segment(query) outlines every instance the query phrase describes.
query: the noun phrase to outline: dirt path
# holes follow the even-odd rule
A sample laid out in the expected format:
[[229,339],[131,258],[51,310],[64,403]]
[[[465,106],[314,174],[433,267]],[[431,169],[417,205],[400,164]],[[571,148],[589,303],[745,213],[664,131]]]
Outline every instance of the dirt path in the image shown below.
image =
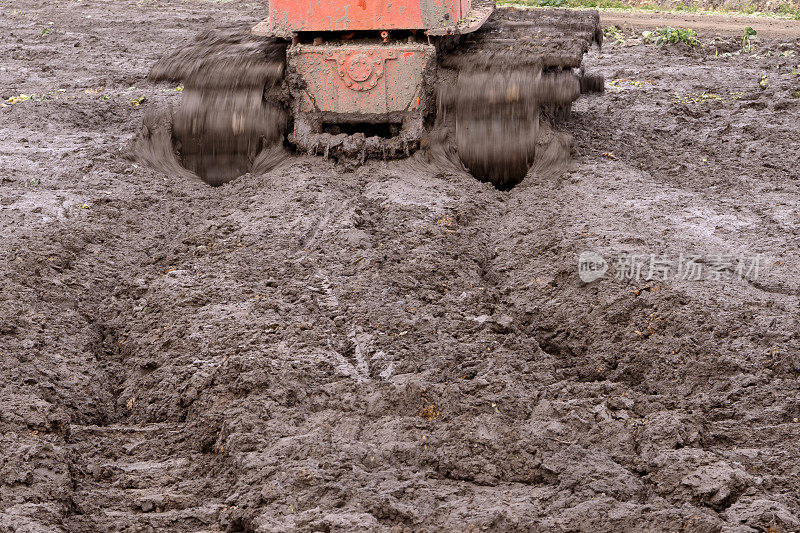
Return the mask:
[[[34,0],[0,7],[0,97],[37,95],[0,109],[0,416],[0,531],[522,531],[792,531],[800,528],[800,390],[800,274],[800,193],[798,40],[764,37],[750,54],[740,52],[740,36],[703,36],[700,49],[651,47],[626,30],[586,60],[608,79],[607,93],[578,100],[572,121],[556,133],[573,138],[573,165],[563,173],[534,172],[512,191],[499,192],[452,167],[436,167],[421,157],[346,170],[320,158],[292,156],[268,174],[244,176],[220,188],[135,165],[121,155],[147,112],[179,103],[180,91],[144,80],[150,65],[171,47],[220,24],[251,25],[262,16],[263,5],[245,2],[84,0],[65,6]],[[649,280],[624,275],[622,258],[634,255],[646,271],[651,258],[696,257],[708,270],[714,257],[764,258],[758,275],[738,276],[735,262],[716,270],[720,278]],[[591,249],[613,264],[605,277],[587,284],[578,277],[578,256]]]
[[742,37],[744,28],[749,25],[763,38],[775,39],[779,38],[791,40],[800,38],[800,21],[788,19],[762,17],[706,14],[660,13],[625,12],[601,11],[601,22],[603,26],[618,25],[637,30],[650,30],[660,27],[692,28],[699,33],[730,37]]

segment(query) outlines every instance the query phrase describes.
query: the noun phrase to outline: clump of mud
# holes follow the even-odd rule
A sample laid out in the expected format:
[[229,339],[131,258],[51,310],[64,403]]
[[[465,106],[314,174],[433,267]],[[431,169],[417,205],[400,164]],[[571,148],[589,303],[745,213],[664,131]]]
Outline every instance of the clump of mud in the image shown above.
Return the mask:
[[134,158],[155,168],[171,174],[192,174],[215,186],[223,184],[247,172],[266,171],[280,159],[281,149],[277,148],[285,133],[288,117],[278,101],[278,86],[283,78],[286,44],[273,39],[254,37],[242,27],[227,30],[207,31],[198,35],[194,42],[169,54],[154,65],[148,77],[153,81],[183,82],[182,103],[177,111],[161,111],[146,117],[141,134],[133,141],[130,152]]
[[173,129],[172,125],[174,119],[172,109],[168,108],[148,112],[143,119],[141,129],[128,145],[125,152],[125,158],[150,167],[171,176],[190,178],[196,178],[197,175],[183,166],[173,143]]
[[[529,175],[541,178],[560,175],[568,169],[572,161],[573,137],[568,133],[554,129],[546,116],[537,121],[537,135],[531,143],[530,150],[527,155],[529,159],[521,170],[522,175],[519,181]],[[442,120],[423,138],[420,150],[410,159],[407,167],[409,171],[432,173],[439,176],[448,175],[475,175],[474,171],[466,167],[455,140],[457,137],[452,130],[452,120],[449,126]]]
[[454,85],[442,87],[439,100],[440,113],[453,113],[454,141],[460,158],[473,175],[502,189],[510,189],[524,179],[533,164],[540,127],[540,115],[542,103],[567,106],[580,95],[580,82],[573,73],[544,73],[534,70],[507,70],[498,71],[462,71]]

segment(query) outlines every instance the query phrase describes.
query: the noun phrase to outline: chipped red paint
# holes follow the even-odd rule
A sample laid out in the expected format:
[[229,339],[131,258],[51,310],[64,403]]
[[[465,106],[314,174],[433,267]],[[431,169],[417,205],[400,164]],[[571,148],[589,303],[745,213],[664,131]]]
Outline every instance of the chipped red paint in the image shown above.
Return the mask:
[[433,29],[451,26],[469,11],[471,0],[269,0],[270,25],[274,28],[288,32],[309,31],[377,30],[408,29]]

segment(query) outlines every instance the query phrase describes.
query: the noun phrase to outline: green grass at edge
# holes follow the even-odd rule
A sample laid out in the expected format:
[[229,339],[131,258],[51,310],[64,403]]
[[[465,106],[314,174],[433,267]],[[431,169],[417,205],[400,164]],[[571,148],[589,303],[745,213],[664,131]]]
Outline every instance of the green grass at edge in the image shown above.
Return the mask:
[[759,11],[756,5],[749,3],[732,8],[721,7],[717,9],[701,9],[696,6],[681,3],[671,8],[664,8],[651,4],[631,5],[619,0],[497,0],[498,5],[509,6],[540,7],[600,9],[619,11],[632,11],[670,13],[724,14],[729,15],[744,15],[800,19],[800,8],[795,8],[790,4],[784,3],[775,11]]

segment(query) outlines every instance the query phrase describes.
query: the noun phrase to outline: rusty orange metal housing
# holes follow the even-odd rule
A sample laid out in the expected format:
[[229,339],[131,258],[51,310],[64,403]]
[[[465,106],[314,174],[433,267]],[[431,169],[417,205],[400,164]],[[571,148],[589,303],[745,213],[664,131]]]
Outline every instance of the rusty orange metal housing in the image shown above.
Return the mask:
[[[287,78],[293,103],[294,129],[289,139],[299,149],[310,152],[323,151],[327,156],[340,150],[346,153],[388,157],[408,155],[420,141],[426,115],[431,108],[430,91],[426,85],[435,66],[436,52],[429,38],[471,32],[480,28],[494,9],[494,3],[483,2],[473,10],[473,0],[269,0],[269,18],[253,28],[253,34],[293,40],[287,52]],[[376,134],[376,129],[363,125],[389,124],[388,136]]]
[[306,113],[327,112],[354,115],[375,116],[416,111],[420,111],[423,82],[423,73],[428,65],[434,58],[435,51],[432,46],[420,44],[405,44],[401,45],[351,45],[331,46],[297,45],[289,51],[289,62],[303,81],[299,84],[304,87],[298,100],[298,111]]
[[435,60],[435,47],[426,44],[408,43],[403,44],[357,45],[298,45],[291,47],[288,53],[288,62],[293,81],[295,127],[291,139],[301,150],[313,152],[322,151],[329,154],[332,144],[343,141],[323,132],[323,125],[356,123],[365,124],[391,123],[402,127],[394,138],[368,141],[364,136],[349,139],[353,152],[363,152],[365,156],[379,156],[390,157],[406,155],[413,150],[421,135],[424,115],[429,102],[425,86],[426,73],[432,72]]

